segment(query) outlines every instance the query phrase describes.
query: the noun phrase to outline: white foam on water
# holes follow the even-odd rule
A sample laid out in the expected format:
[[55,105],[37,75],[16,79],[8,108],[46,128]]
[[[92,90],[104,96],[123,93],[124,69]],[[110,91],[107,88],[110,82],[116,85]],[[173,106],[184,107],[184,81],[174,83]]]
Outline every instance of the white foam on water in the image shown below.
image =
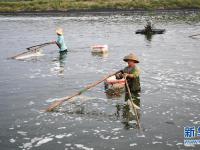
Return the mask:
[[17,141],[14,139],[10,139],[10,141],[9,139],[10,143],[15,143]]
[[94,130],[95,133],[100,133],[100,131],[98,130]]
[[176,145],[178,146],[179,145],[183,145],[183,143],[177,143]]
[[162,144],[164,142],[154,141],[153,140],[152,144]]
[[58,139],[64,138],[66,135],[64,134],[60,134],[62,135],[56,135],[55,137]]
[[129,122],[129,123],[134,124],[138,123],[135,121],[137,120],[132,120],[130,121]]
[[47,103],[51,103],[59,99],[57,98],[50,98],[46,100]]
[[92,104],[94,107],[98,107],[98,103],[94,103]]
[[31,142],[23,143],[23,144],[22,148],[28,149],[32,148],[33,143],[34,143],[42,139],[43,138],[33,137],[35,138],[31,139]]
[[80,117],[78,117],[74,120],[80,121],[84,120]]
[[50,77],[52,75],[46,74],[42,74],[41,77],[45,78],[46,77]]
[[40,140],[40,142],[39,140],[35,146],[36,147],[41,146],[41,145],[49,142],[53,140],[53,138],[45,137],[46,138]]
[[194,122],[192,123],[194,124],[200,124],[200,121],[196,121]]
[[35,123],[36,126],[38,126],[42,123]]
[[196,71],[198,72],[195,72],[195,74],[200,75],[200,71]]
[[188,147],[195,147],[195,145],[193,144],[186,144],[183,146]]
[[70,145],[72,144],[69,143],[65,144],[65,146],[72,146]]
[[31,101],[27,104],[30,106],[34,104],[36,104],[32,101]]
[[73,135],[70,133],[71,134],[67,134],[66,137],[69,137]]
[[36,76],[32,75],[30,75],[29,78],[32,79],[36,78]]
[[171,146],[172,148],[173,145],[169,143],[165,144],[168,146]]
[[110,136],[106,136],[100,135],[100,138],[103,139],[107,140],[110,139]]
[[60,128],[56,128],[60,130],[61,129],[66,129],[66,127],[58,127]]
[[81,144],[75,144],[76,147],[81,149],[88,150],[93,150],[93,148],[89,148]]
[[23,146],[22,147],[26,149],[28,149],[32,148],[32,143],[23,143]]
[[26,136],[27,134],[27,132],[21,131],[17,131],[17,133],[23,136]]
[[119,139],[119,137],[113,137],[110,139]]
[[133,143],[129,145],[131,146],[129,147],[137,146],[137,143]]
[[88,133],[90,131],[85,130],[81,131],[84,133]]
[[40,57],[45,55],[40,52],[36,52],[38,53],[31,53],[22,55],[15,58],[15,59],[20,60],[29,59],[27,58],[35,57],[39,57],[40,55]]
[[116,128],[112,129],[114,131],[118,131],[123,129],[121,128]]
[[137,137],[145,138],[146,137],[143,133],[142,135],[137,134]]
[[164,138],[161,136],[155,136],[155,138],[160,139]]

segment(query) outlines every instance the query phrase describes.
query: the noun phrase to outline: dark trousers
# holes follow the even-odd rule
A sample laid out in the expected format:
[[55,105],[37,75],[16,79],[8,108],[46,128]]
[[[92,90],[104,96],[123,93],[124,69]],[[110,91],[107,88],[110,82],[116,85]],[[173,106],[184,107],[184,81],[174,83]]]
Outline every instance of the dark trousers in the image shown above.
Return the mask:
[[[136,105],[140,107],[140,91],[132,91],[131,94],[133,101]],[[129,98],[130,100],[129,94],[126,88],[125,90],[125,100],[126,102]]]

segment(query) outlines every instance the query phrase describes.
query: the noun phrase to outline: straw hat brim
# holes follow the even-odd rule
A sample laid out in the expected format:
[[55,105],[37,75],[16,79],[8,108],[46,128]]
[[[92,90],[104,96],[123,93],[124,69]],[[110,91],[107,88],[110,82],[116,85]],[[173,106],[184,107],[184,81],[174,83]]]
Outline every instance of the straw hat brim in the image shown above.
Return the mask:
[[129,60],[136,62],[134,63],[139,63],[139,61],[138,60],[130,59],[122,59],[126,62],[131,61]]
[[128,62],[130,60],[136,62],[134,63],[139,63],[139,61],[137,57],[133,54],[128,54],[130,55],[125,56],[123,60],[126,62]]
[[62,35],[63,34],[63,30],[62,29],[58,29],[57,28],[56,33]]

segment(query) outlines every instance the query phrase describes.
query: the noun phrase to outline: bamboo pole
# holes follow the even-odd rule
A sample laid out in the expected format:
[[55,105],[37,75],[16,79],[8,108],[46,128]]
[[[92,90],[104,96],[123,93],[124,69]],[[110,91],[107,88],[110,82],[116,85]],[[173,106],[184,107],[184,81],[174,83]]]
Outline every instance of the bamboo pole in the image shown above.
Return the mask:
[[141,126],[138,115],[136,108],[136,104],[134,104],[130,90],[129,86],[128,85],[126,78],[125,79],[125,84],[128,91],[129,96],[134,112],[136,117],[136,121],[139,128],[140,130],[141,128]]
[[86,91],[92,88],[106,80],[108,78],[116,74],[118,72],[111,74],[98,81],[87,86],[83,89],[78,92],[77,92],[74,94],[68,97],[68,96],[61,98],[51,104],[46,110],[46,112],[50,112],[54,110],[55,108],[59,107],[62,103],[71,99],[76,96],[80,95]]
[[191,35],[188,37],[192,37],[200,35],[200,34],[193,34],[195,35]]
[[36,50],[48,45],[53,44],[55,43],[52,42],[49,42],[45,43],[33,46],[26,48],[28,51],[23,52],[16,55],[8,58],[9,59],[15,59],[15,58],[25,54],[28,53],[35,51],[36,51]]
[[27,53],[29,53],[35,51],[35,49],[33,50],[31,50],[23,52],[8,58],[9,59],[14,59],[18,57]]
[[46,42],[48,43],[44,43],[33,46],[26,48],[28,50],[37,49],[43,47],[47,45],[54,44],[54,42]]

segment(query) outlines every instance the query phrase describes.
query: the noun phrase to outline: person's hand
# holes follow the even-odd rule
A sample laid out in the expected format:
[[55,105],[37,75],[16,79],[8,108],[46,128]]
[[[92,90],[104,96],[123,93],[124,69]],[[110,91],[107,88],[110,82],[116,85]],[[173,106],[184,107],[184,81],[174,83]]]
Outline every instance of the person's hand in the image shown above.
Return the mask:
[[56,41],[53,41],[50,43],[55,44],[56,44]]
[[122,79],[123,78],[123,74],[120,72],[115,75],[115,76],[117,80]]
[[128,73],[124,73],[123,76],[125,79],[127,78],[129,74]]

